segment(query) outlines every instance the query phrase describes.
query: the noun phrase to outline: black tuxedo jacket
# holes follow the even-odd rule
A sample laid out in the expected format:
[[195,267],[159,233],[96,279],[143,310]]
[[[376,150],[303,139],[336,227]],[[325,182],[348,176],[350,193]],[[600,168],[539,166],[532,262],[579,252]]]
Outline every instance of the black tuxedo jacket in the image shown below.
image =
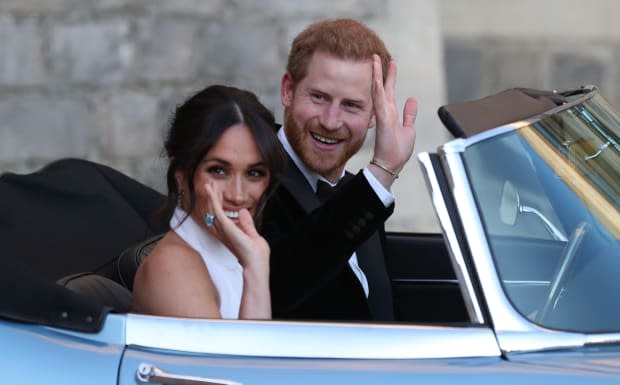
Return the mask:
[[[362,172],[355,176],[349,175],[349,180],[324,203],[320,203],[309,183],[290,158],[288,166],[279,178],[279,185],[268,201],[264,211],[261,232],[271,247],[271,264],[270,277],[273,317],[283,319],[360,320],[393,320],[393,311],[390,282],[386,269],[381,240],[384,222],[393,211],[394,205],[386,208],[372,189]],[[369,298],[366,299],[363,289],[348,262],[354,250],[369,283]]]

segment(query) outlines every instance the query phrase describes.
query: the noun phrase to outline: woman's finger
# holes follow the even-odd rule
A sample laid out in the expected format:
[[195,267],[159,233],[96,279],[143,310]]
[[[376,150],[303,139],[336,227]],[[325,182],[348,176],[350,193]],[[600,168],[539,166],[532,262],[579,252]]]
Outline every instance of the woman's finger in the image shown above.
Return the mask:
[[215,189],[214,185],[211,183],[205,185],[205,187],[210,203],[209,213],[215,216],[213,227],[220,234],[231,241],[236,240],[238,241],[240,236],[241,231],[230,218],[227,217],[223,210],[222,203],[222,194]]
[[248,210],[244,208],[239,211],[239,226],[243,232],[252,238],[258,235],[256,228],[251,215]]
[[[220,230],[220,222],[226,219],[221,206],[221,193],[216,190],[212,183],[208,183],[204,185],[207,196],[207,205],[206,210],[202,212],[203,217],[205,224],[209,230],[217,234]],[[211,218],[207,218],[210,214]]]

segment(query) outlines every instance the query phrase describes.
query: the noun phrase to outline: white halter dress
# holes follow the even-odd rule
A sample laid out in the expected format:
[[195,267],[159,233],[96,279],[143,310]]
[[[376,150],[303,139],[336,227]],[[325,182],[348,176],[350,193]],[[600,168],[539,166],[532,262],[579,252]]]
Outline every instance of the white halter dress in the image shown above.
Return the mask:
[[181,223],[186,214],[183,210],[177,207],[170,221],[170,227],[186,242],[201,255],[208,269],[211,278],[218,292],[220,300],[220,313],[223,319],[238,319],[243,287],[243,269],[236,257],[223,243],[202,228],[189,216]]

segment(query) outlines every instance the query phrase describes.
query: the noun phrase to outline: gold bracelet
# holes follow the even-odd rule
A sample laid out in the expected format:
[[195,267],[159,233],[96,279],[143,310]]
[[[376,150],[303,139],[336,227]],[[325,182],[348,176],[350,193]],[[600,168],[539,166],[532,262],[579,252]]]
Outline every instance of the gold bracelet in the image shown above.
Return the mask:
[[378,167],[392,176],[396,179],[397,179],[399,175],[398,172],[394,171],[379,163],[373,158],[369,163]]

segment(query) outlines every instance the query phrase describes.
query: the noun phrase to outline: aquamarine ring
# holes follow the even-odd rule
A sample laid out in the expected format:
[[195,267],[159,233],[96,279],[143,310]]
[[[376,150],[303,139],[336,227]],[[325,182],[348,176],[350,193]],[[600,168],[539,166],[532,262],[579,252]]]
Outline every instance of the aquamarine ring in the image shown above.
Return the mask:
[[204,221],[207,227],[212,227],[214,224],[215,220],[215,216],[209,213],[206,213],[204,217]]

